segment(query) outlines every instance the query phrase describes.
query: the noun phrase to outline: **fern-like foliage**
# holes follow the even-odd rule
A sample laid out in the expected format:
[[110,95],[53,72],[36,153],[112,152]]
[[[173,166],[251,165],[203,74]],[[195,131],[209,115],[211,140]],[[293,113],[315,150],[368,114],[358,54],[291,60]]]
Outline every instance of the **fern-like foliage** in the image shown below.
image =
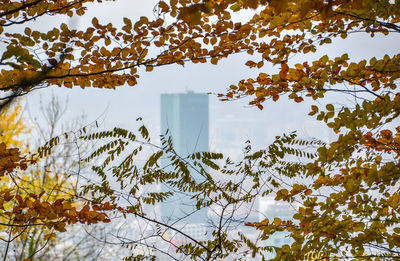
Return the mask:
[[[232,233],[233,229],[245,225],[252,209],[243,214],[243,206],[252,206],[258,197],[276,194],[277,188],[285,186],[286,180],[304,174],[305,166],[318,156],[317,149],[325,145],[322,141],[299,139],[295,132],[276,138],[274,142],[264,150],[253,151],[250,142],[246,142],[243,160],[234,163],[230,158],[220,153],[206,152],[197,152],[187,155],[179,155],[174,148],[173,139],[167,134],[161,136],[161,144],[157,145],[151,142],[148,129],[142,124],[136,132],[118,128],[112,130],[89,133],[85,130],[81,130],[80,140],[84,142],[90,141],[96,144],[89,155],[81,159],[82,163],[91,166],[92,174],[86,183],[81,186],[80,196],[90,198],[95,205],[109,200],[116,207],[114,211],[117,216],[121,214],[126,218],[130,216],[155,228],[153,237],[173,245],[174,239],[165,235],[178,235],[186,240],[174,245],[176,253],[172,254],[163,250],[156,244],[150,243],[142,238],[136,238],[126,242],[121,239],[126,247],[135,247],[147,242],[146,246],[165,255],[177,256],[182,255],[201,260],[208,260],[232,257],[245,259],[248,254],[252,256],[263,256],[263,252],[272,250],[271,248],[256,244],[242,233]],[[173,199],[176,194],[186,198],[188,204],[192,204],[195,212],[205,208],[214,210],[215,216],[203,222],[209,224],[208,234],[207,238],[195,238],[179,229],[175,224],[164,220],[149,210]],[[42,147],[39,153],[44,156],[62,140],[58,136]],[[125,260],[142,260],[155,258],[151,255],[132,255]],[[177,217],[183,219],[188,217]],[[161,185],[164,189],[160,190]]]

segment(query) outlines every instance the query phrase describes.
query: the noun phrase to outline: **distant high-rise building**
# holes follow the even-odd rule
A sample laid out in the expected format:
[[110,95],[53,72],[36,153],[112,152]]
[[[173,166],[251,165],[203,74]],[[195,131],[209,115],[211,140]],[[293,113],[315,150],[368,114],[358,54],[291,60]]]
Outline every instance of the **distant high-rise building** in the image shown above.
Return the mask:
[[[188,92],[189,93],[167,94],[161,94],[161,134],[165,135],[168,129],[168,134],[172,139],[175,151],[183,158],[192,153],[197,152],[205,152],[209,150],[209,103],[207,94]],[[182,224],[205,224],[207,209],[196,210],[187,194],[177,192],[174,196],[169,199],[168,202],[161,204],[161,214],[164,220],[177,221]],[[191,171],[191,176],[197,181],[202,181],[201,177],[196,171]],[[161,162],[162,166],[167,170],[170,163],[169,159],[164,158]],[[163,184],[161,190],[166,191],[169,189]]]

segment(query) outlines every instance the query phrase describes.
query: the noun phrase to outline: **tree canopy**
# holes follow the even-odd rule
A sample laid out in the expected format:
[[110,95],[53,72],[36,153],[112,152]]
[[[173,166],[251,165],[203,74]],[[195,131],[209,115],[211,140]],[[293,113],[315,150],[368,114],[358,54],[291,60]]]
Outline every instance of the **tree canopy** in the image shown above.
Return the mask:
[[[291,244],[273,248],[277,260],[296,260],[304,258],[313,251],[319,252],[322,259],[355,259],[394,258],[400,255],[399,188],[400,96],[397,85],[400,74],[400,57],[398,53],[375,57],[354,57],[345,53],[337,57],[326,55],[299,63],[292,62],[294,56],[306,57],[325,45],[335,45],[336,39],[346,39],[352,34],[364,34],[372,39],[378,35],[389,39],[400,32],[400,2],[396,0],[302,0],[298,1],[258,0],[181,0],[159,1],[155,8],[155,18],[142,17],[136,21],[123,17],[123,28],[117,28],[112,23],[104,24],[93,18],[91,27],[74,30],[64,23],[45,32],[33,28],[31,21],[49,15],[83,16],[86,11],[85,4],[94,1],[76,0],[66,1],[33,0],[29,1],[6,1],[0,8],[0,26],[2,53],[0,64],[0,89],[3,93],[1,111],[16,98],[36,89],[51,86],[113,88],[127,84],[131,86],[137,85],[143,67],[148,73],[160,66],[189,63],[209,63],[217,65],[219,61],[238,53],[248,53],[250,58],[242,63],[257,71],[257,75],[232,84],[220,97],[224,101],[248,97],[250,104],[262,109],[265,102],[289,99],[300,104],[306,100],[313,102],[309,115],[324,123],[338,135],[330,144],[304,140],[294,135],[278,137],[269,149],[246,155],[244,160],[236,165],[219,165],[221,154],[207,154],[191,155],[196,167],[206,165],[225,174],[239,173],[252,181],[258,195],[274,195],[276,200],[298,205],[293,220],[274,219],[247,224],[263,232],[263,240],[280,231],[286,231],[293,240]],[[168,182],[179,190],[194,192],[198,207],[205,207],[222,201],[230,203],[254,198],[243,198],[240,193],[232,196],[237,190],[235,183],[219,184],[206,170],[202,172],[208,183],[199,185],[187,176],[189,160],[183,160],[173,153],[172,143],[164,139],[165,144],[150,158],[142,169],[146,175],[142,178],[137,172],[127,173],[125,167],[134,168],[132,159],[140,150],[124,161],[127,165],[115,165],[113,175],[122,183],[128,176],[140,186],[162,182]],[[137,140],[135,135],[119,128],[109,132],[82,135],[85,140],[117,138],[99,149],[86,161],[91,160],[107,152],[109,156],[103,164],[93,168],[102,181],[99,185],[90,184],[83,189],[94,196],[93,210],[113,210],[145,217],[139,208],[142,203],[153,204],[164,200],[169,195],[155,193],[146,196],[129,207],[119,206],[113,191],[109,186],[107,168],[129,143]],[[103,213],[91,212],[89,205],[83,207],[79,215],[70,215],[70,206],[58,200],[38,209],[49,209],[34,219],[62,219],[46,223],[60,231],[64,231],[64,223],[104,221],[108,218]],[[219,239],[207,243],[197,241],[199,248],[188,245],[177,250],[185,253],[192,253],[193,258],[218,258],[239,247],[239,240],[232,244],[220,234]],[[0,144],[1,168],[10,174],[17,165],[24,169],[26,163],[16,150]],[[157,160],[165,153],[171,153],[177,171],[168,174],[157,168]],[[327,93],[336,92],[350,96],[354,101],[351,105],[342,102],[324,104]],[[24,198],[16,196],[19,214],[33,202],[42,203],[38,194]],[[46,145],[39,155],[44,157],[61,138],[55,137]],[[25,215],[16,215],[15,226],[24,226],[27,222]],[[234,16],[250,12],[251,16],[240,23]],[[262,255],[262,250],[242,237],[242,241]],[[271,189],[263,188],[259,182],[261,177],[271,185]],[[277,69],[276,73],[264,71],[268,64]],[[149,142],[143,127],[140,131],[144,143]],[[23,32],[12,32],[16,25],[23,26]],[[10,195],[4,192],[3,200],[11,199]],[[311,146],[315,149],[308,153],[304,147]],[[130,195],[140,195],[133,188]],[[113,204],[100,202],[110,200]],[[177,177],[185,177],[177,182]]]

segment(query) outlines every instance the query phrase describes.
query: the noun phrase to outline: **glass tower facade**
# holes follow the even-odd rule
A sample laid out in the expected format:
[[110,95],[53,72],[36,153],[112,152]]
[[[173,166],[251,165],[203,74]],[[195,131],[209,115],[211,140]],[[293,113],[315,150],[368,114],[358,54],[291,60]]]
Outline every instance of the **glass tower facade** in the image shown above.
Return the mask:
[[[172,139],[175,151],[183,158],[192,153],[197,152],[204,152],[209,151],[209,102],[207,94],[188,92],[189,93],[167,94],[161,94],[161,134],[165,135],[168,129],[168,134]],[[174,196],[169,198],[169,201],[161,204],[161,214],[164,220],[168,220],[182,224],[204,224],[206,220],[206,209],[197,210],[190,200],[190,196],[177,192]],[[167,158],[161,160],[162,167],[166,167],[167,172],[170,162]],[[191,176],[196,180],[202,180],[197,172],[191,170]],[[161,186],[162,191],[166,191],[169,189],[164,185]]]

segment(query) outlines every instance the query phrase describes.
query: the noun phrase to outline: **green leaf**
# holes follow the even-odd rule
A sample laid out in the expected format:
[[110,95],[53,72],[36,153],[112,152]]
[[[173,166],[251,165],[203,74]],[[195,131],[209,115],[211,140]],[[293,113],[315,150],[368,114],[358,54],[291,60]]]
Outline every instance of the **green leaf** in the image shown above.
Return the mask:
[[241,10],[242,8],[243,7],[239,4],[235,4],[230,7],[230,8],[233,12],[237,12]]

